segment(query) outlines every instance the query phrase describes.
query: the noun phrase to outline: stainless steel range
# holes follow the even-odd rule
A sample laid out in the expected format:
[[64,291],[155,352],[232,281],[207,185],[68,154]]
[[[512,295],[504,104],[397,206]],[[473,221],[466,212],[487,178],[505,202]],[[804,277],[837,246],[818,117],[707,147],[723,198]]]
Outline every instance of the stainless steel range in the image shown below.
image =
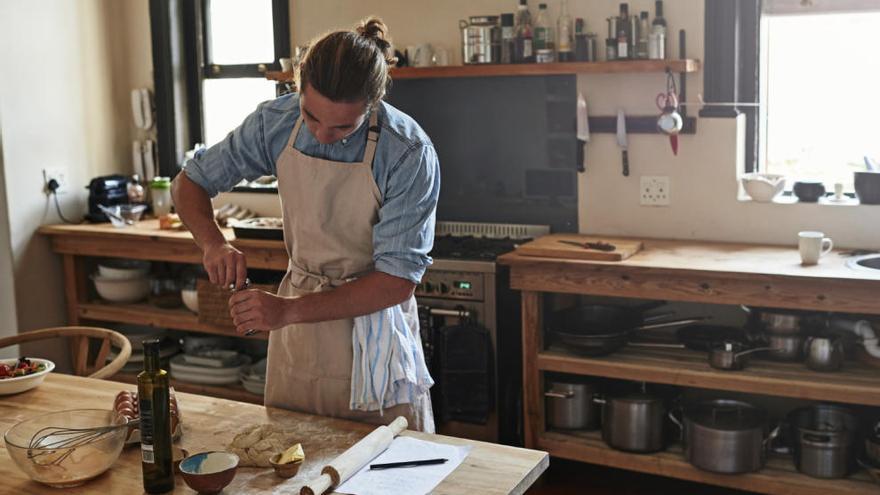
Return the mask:
[[[439,433],[487,441],[518,444],[521,431],[521,337],[519,298],[509,287],[507,270],[495,264],[496,257],[514,249],[516,245],[549,232],[549,226],[455,222],[438,222],[432,254],[435,260],[415,292],[419,306],[423,342],[432,375],[438,383],[434,391],[435,417]],[[465,329],[467,322],[474,322],[488,331],[488,356],[483,356],[479,330],[473,325]],[[462,335],[471,328],[474,334]],[[456,332],[446,331],[457,326]]]

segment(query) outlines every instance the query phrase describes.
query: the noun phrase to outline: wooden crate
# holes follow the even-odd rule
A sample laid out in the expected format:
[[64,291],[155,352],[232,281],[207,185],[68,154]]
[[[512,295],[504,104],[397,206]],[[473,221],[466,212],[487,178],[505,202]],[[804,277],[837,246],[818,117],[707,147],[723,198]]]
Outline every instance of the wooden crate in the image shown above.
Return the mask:
[[[197,288],[199,309],[198,318],[199,322],[204,324],[230,327],[234,326],[230,313],[228,302],[233,292],[216,285],[205,279],[199,279],[197,283]],[[251,284],[249,288],[263,290],[272,293],[276,293],[278,289],[278,285],[274,284]]]

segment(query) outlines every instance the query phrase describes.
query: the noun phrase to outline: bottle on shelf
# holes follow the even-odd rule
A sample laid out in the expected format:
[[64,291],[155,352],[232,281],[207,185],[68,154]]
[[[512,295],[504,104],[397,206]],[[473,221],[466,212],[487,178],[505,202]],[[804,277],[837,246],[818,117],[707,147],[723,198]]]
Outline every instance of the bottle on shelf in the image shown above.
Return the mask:
[[617,21],[617,38],[616,59],[629,59],[630,57],[629,51],[630,39],[629,34],[630,26],[628,10],[628,3],[620,3],[620,14]]
[[648,38],[650,33],[649,14],[646,10],[640,13],[639,32],[638,40],[637,42],[636,57],[640,59],[648,59]]
[[628,43],[628,52],[631,59],[635,59],[639,58],[637,55],[638,41],[640,34],[640,19],[638,15],[634,13],[633,15],[629,16]]
[[572,20],[568,12],[568,0],[562,0],[560,16],[557,21],[557,42],[556,44],[558,53],[557,58],[559,62],[568,62],[574,60],[572,29]]
[[151,339],[143,342],[144,354],[144,370],[137,377],[141,440],[143,484],[146,492],[151,494],[168,492],[174,489],[175,481],[172,462],[172,441],[169,375],[160,365],[160,339]]
[[606,40],[606,61],[612,61],[617,59],[617,55],[618,19],[615,15],[606,19],[608,26],[608,34]]
[[555,50],[555,38],[552,25],[550,22],[546,3],[540,3],[538,13],[535,21],[534,32],[534,50]]
[[500,63],[505,64],[509,64],[513,63],[516,49],[515,15],[511,13],[503,13],[501,16],[501,50]]
[[517,63],[533,63],[535,59],[533,43],[533,28],[531,19],[531,15],[528,9],[527,0],[520,0],[516,16],[516,50],[514,60]]
[[656,14],[652,23],[651,34],[648,41],[648,52],[649,58],[657,60],[666,58],[666,48],[667,26],[666,20],[663,16],[663,4],[662,0],[657,0],[655,3]]

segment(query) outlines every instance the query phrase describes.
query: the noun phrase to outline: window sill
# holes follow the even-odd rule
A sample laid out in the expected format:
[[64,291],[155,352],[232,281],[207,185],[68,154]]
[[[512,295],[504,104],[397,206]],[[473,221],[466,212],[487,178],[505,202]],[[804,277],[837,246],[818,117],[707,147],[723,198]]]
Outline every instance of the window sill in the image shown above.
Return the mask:
[[820,198],[818,202],[802,202],[792,195],[780,195],[771,202],[762,202],[756,201],[744,193],[740,193],[737,198],[738,201],[744,203],[751,203],[765,205],[809,205],[827,207],[845,207],[860,206],[871,207],[873,206],[880,207],[880,205],[863,205],[855,198],[848,197],[840,201],[836,201],[829,197]]

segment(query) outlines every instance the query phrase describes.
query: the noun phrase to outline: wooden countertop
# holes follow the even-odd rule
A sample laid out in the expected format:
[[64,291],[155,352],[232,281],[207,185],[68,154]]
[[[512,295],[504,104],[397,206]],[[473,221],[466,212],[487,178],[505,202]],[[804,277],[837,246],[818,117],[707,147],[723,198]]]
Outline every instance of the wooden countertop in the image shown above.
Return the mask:
[[[202,254],[189,231],[161,230],[158,226],[158,220],[150,219],[141,221],[130,227],[116,228],[109,223],[69,225],[49,225],[39,228],[40,233],[51,237],[53,250],[61,254],[85,256],[115,257],[197,264],[202,263]],[[289,260],[284,243],[278,240],[236,239],[232,229],[225,227],[222,231],[225,237],[246,255],[249,267],[262,269],[287,270]]]
[[[192,453],[209,450],[224,449],[233,436],[245,426],[252,424],[272,423],[301,433],[307,460],[295,478],[284,480],[275,476],[271,469],[239,468],[236,477],[224,493],[268,494],[273,493],[299,493],[300,485],[320,471],[322,466],[372,430],[374,426],[348,421],[308,415],[250,404],[177,392],[184,432],[178,444]],[[548,455],[542,452],[436,435],[407,431],[404,435],[442,443],[474,446],[464,462],[434,490],[434,494],[523,494],[549,465]],[[131,390],[133,386],[120,383],[52,373],[41,386],[20,394],[3,397],[0,401],[0,427],[4,431],[19,421],[42,413],[75,408],[111,408],[116,393],[121,390]],[[127,447],[109,471],[79,487],[59,490],[31,481],[10,459],[4,443],[0,450],[0,477],[9,493],[46,494],[143,493],[139,451],[138,447]],[[194,494],[178,475],[174,494]]]
[[511,286],[519,290],[572,293],[727,304],[746,304],[759,306],[842,312],[880,314],[880,304],[876,295],[880,292],[880,271],[854,270],[845,265],[849,258],[836,251],[824,256],[818,265],[802,267],[797,247],[670,240],[644,239],[644,249],[624,261],[610,262],[523,256],[514,251],[499,257],[498,262],[511,267]]

